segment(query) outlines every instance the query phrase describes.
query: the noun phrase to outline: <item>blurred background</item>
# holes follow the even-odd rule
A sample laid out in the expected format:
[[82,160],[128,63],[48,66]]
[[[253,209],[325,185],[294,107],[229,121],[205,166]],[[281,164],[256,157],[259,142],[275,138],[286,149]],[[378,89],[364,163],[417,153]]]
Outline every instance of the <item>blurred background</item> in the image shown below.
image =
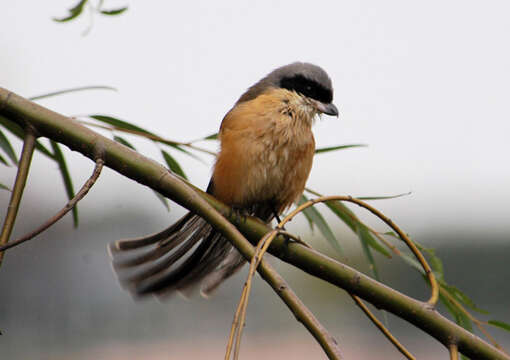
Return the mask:
[[[105,8],[130,7],[121,17],[90,16],[88,11],[74,22],[59,24],[50,19],[63,16],[78,0],[14,1],[3,3],[0,15],[0,86],[27,97],[77,86],[106,85],[117,88],[119,92],[89,91],[40,100],[41,104],[66,115],[111,114],[173,140],[188,141],[216,132],[223,116],[245,89],[276,67],[298,60],[319,64],[331,75],[335,89],[335,102],[341,114],[339,119],[325,117],[315,125],[317,147],[361,143],[369,147],[317,155],[308,186],[322,193],[379,196],[411,192],[409,196],[372,203],[423,244],[435,248],[445,264],[446,279],[471,296],[478,306],[491,312],[486,318],[510,322],[509,235],[510,166],[508,161],[510,58],[508,43],[510,3],[503,1],[472,2],[458,1],[272,1],[249,2],[239,1],[142,2],[105,0]],[[102,178],[80,204],[80,227],[74,231],[70,215],[36,239],[7,253],[0,271],[0,348],[5,359],[222,359],[246,271],[224,284],[212,299],[174,297],[167,302],[135,301],[119,287],[110,267],[105,245],[116,239],[143,235],[163,229],[185,212],[173,203],[168,213],[151,191],[105,168]],[[359,311],[347,294],[278,261],[271,260],[303,300],[338,339],[346,359],[393,359],[401,357]],[[241,356],[245,359],[302,359],[325,358],[320,348],[265,283],[257,279],[250,302]],[[13,239],[42,223],[66,203],[58,166],[36,153]],[[294,221],[288,230],[300,234],[315,247],[370,275],[358,239],[324,208],[320,208],[344,248],[344,255],[336,254],[318,232],[311,232],[304,218]],[[429,290],[419,274],[397,258],[390,260],[376,256],[383,282],[409,295],[425,300]],[[448,358],[447,352],[437,341],[389,314],[386,324],[418,359]],[[202,154],[203,163],[173,151],[192,183],[205,188],[213,159]],[[65,152],[77,188],[90,174],[94,164],[77,153]],[[125,135],[143,153],[163,163],[155,144]],[[12,185],[16,168],[1,166],[0,183]],[[387,231],[382,224],[359,209],[352,209],[377,230]],[[510,334],[491,328],[496,340],[510,348]],[[10,193],[0,190],[0,218],[4,217]],[[200,144],[216,151],[217,143]],[[11,137],[19,152],[21,144]]]

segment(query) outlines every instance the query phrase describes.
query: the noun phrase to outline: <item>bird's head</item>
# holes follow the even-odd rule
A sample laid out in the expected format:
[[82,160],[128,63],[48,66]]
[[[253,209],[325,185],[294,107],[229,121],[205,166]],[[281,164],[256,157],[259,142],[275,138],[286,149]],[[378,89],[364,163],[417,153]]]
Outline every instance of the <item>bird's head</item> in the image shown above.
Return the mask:
[[296,62],[276,69],[247,90],[240,98],[237,103],[251,100],[270,89],[279,88],[295,92],[304,98],[318,113],[322,113],[334,116],[338,116],[338,108],[332,103],[333,97],[333,89],[331,80],[326,72],[320,67],[310,63]]

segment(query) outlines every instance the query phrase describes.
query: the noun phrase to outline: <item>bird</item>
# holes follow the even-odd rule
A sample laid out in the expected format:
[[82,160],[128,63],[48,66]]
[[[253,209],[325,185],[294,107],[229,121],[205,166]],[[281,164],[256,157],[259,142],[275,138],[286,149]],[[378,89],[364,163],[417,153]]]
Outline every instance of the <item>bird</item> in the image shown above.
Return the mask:
[[[304,62],[296,62],[277,68],[245,91],[223,118],[218,135],[220,146],[208,187],[207,192],[239,213],[254,216],[269,224],[300,198],[311,170],[315,148],[315,141],[311,128],[317,118],[324,114],[338,117],[339,113],[333,102],[333,90],[331,78],[320,66]],[[231,243],[202,218],[192,212],[188,212],[174,224],[159,233],[134,239],[119,240],[109,245],[109,252],[112,258],[112,265],[122,285],[136,297],[152,295],[162,299],[177,292],[187,296],[199,288],[202,296],[209,297],[219,285],[242,268],[246,261]]]

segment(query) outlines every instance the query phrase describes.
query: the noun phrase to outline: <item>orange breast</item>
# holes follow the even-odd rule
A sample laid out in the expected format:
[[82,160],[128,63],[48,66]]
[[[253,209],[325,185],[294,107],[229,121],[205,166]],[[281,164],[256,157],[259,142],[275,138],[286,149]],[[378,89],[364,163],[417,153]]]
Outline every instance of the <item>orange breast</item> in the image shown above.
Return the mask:
[[275,90],[269,93],[261,95],[250,101],[239,104],[228,113],[223,121],[220,133],[221,148],[213,173],[214,195],[223,202],[240,207],[244,207],[271,200],[280,211],[291,205],[302,192],[311,169],[315,146],[313,135],[310,127],[311,119],[301,119],[290,115],[298,112],[288,111],[293,102],[285,101],[289,92],[285,90]]

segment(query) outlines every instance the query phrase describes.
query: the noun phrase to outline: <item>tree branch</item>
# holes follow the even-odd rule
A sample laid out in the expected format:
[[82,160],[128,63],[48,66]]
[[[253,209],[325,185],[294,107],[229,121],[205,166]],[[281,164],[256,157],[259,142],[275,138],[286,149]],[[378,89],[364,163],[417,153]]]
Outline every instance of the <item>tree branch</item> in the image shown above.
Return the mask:
[[[6,216],[5,218],[0,236],[0,246],[6,245],[12,232],[25,186],[28,175],[36,140],[36,134],[35,129],[31,126],[27,126],[25,129],[24,143],[22,151],[21,159],[19,164],[15,182],[8,207]],[[0,266],[1,266],[4,254],[4,252],[0,250]],[[1,102],[0,104],[0,110],[2,107]]]
[[[66,145],[73,150],[77,151],[94,160],[94,145],[101,141],[105,152],[105,165],[126,176],[157,191],[201,216],[234,243],[238,249],[246,249],[242,242],[243,236],[214,209],[215,208],[225,215],[229,213],[230,208],[205,193],[192,190],[182,179],[172,174],[160,164],[137,153],[122,145],[104,137],[81,125],[75,121],[29,101],[0,87],[0,113],[21,124],[23,119],[32,124],[40,134]],[[411,298],[380,283],[357,271],[322,254],[298,244],[286,241],[285,237],[279,236],[271,243],[270,252],[285,261],[316,277],[320,278],[368,301],[377,307],[388,311],[413,324],[435,338],[447,347],[454,337],[457,341],[458,350],[468,357],[491,360],[503,359],[510,360],[510,357],[441,315],[425,303]],[[248,239],[255,243],[270,229],[259,220],[251,218],[241,221],[233,216],[230,219]]]

